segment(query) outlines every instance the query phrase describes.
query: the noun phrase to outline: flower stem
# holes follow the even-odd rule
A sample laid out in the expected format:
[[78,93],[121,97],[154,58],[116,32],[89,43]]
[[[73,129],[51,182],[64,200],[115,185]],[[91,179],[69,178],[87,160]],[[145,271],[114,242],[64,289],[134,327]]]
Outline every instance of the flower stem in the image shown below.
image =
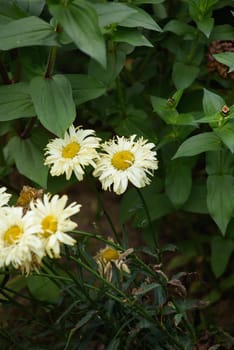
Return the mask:
[[136,190],[141,201],[146,214],[147,219],[150,229],[151,235],[154,245],[155,249],[158,250],[159,250],[158,245],[158,240],[156,236],[155,232],[150,215],[146,202],[143,195],[142,194],[139,188],[136,188]]

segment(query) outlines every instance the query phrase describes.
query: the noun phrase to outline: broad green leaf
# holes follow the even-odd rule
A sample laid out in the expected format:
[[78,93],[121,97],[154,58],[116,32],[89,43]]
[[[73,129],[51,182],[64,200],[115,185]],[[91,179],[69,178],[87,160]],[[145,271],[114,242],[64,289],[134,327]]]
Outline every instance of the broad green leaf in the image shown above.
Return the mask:
[[35,116],[35,112],[32,100],[29,91],[29,85],[26,83],[18,83],[15,84],[0,86],[0,121],[14,120],[15,119]]
[[43,188],[47,188],[47,182],[48,168],[44,164],[44,156],[42,151],[34,141],[30,139],[23,140],[16,136],[11,138],[8,144],[9,151],[15,162],[19,173],[25,176],[42,187]]
[[225,25],[216,25],[213,30],[210,37],[210,40],[232,40],[234,36],[234,28],[233,26],[228,24],[223,24]]
[[197,77],[200,71],[200,70],[197,66],[191,65],[186,64],[181,62],[175,62],[173,66],[172,75],[172,79],[177,89],[184,89],[190,86]]
[[192,185],[192,181],[191,166],[180,159],[175,160],[170,162],[166,170],[166,174],[165,185],[166,192],[173,205],[177,208],[184,204],[188,198],[190,194]]
[[115,3],[109,2],[107,3],[93,3],[92,5],[96,11],[98,15],[99,23],[100,27],[109,26],[107,25],[114,24],[118,24],[122,21],[129,17],[132,14],[137,12],[137,10],[126,5],[122,3]]
[[77,106],[81,104],[90,100],[92,100],[104,94],[106,90],[106,88],[103,84],[102,82],[98,81],[93,77],[88,75],[78,74],[68,74],[66,76],[70,82],[71,83],[73,95],[75,102]]
[[218,175],[227,174],[231,175],[234,174],[234,157],[232,153],[226,148],[221,149],[223,150],[207,152],[206,155],[206,171],[208,175]]
[[210,35],[214,26],[214,19],[212,18],[208,18],[206,17],[202,19],[196,21],[197,26],[201,32],[203,32],[208,39]]
[[160,4],[164,2],[166,0],[132,0],[132,3],[137,4]]
[[222,52],[224,53],[213,54],[213,57],[219,62],[229,67],[229,73],[233,71],[234,71],[234,52]]
[[178,20],[174,19],[172,19],[167,23],[163,29],[165,31],[169,31],[175,33],[175,34],[180,36],[185,35],[187,38],[190,34],[190,37],[194,37],[196,30],[193,26],[189,25],[188,24]]
[[220,138],[223,142],[229,149],[233,154],[234,152],[234,124],[230,122],[219,128],[214,129],[214,131]]
[[107,54],[107,63],[106,68],[104,68],[94,60],[90,60],[88,71],[89,75],[93,77],[96,81],[100,82],[106,89],[112,87],[112,85],[115,81],[116,77],[118,76],[124,65],[126,57],[126,53],[125,51],[120,49],[121,48],[117,48],[114,50],[110,50]]
[[113,338],[115,339],[111,340],[111,342],[107,345],[106,350],[117,350],[119,349],[120,339],[118,338]]
[[16,20],[24,17],[28,15],[20,8],[14,3],[9,0],[1,0],[0,13],[0,25],[3,25],[8,23],[12,21],[12,20]]
[[220,236],[214,236],[211,242],[211,266],[216,278],[218,278],[224,273],[226,269],[232,253],[233,253],[234,249],[234,241],[230,239],[224,238]]
[[32,79],[30,83],[30,90],[36,113],[40,121],[44,127],[59,137],[63,137],[64,133],[75,120],[76,114],[75,104],[73,100],[72,93],[72,89],[69,80],[65,76],[61,75],[55,75],[48,79],[39,76]]
[[207,193],[207,189],[205,184],[200,182],[193,182],[192,187],[192,189],[190,195],[188,199],[183,206],[182,209],[189,212],[201,214],[208,214],[208,210],[206,201]]
[[173,124],[173,121],[178,117],[178,113],[175,108],[175,106],[174,104],[170,104],[170,100],[167,100],[160,97],[155,96],[151,96],[151,101],[153,108],[154,112],[155,112],[168,124]]
[[27,13],[31,15],[39,16],[41,13],[45,5],[45,0],[16,0],[17,4]]
[[27,286],[30,292],[37,300],[53,303],[57,302],[59,297],[60,297],[60,290],[58,286],[49,278],[44,276],[36,275],[30,275],[32,276],[28,276],[26,280]]
[[142,27],[146,29],[158,31],[160,31],[161,33],[162,29],[160,27],[148,13],[142,9],[138,7],[136,7],[132,8],[136,10],[136,12],[132,14],[125,19],[123,20],[118,24],[121,26],[133,28]]
[[104,67],[106,66],[106,50],[105,45],[104,38],[101,32],[98,22],[98,17],[96,12],[92,6],[85,0],[77,0],[65,6],[61,4],[55,5],[50,5],[49,9],[52,14],[63,27],[68,36],[72,39],[79,49],[96,60]]
[[223,98],[216,94],[206,89],[204,89],[203,104],[203,108],[205,115],[213,115],[222,110],[222,108],[225,104],[225,102]]
[[[151,194],[144,195],[147,207],[149,208],[149,213],[151,220],[152,221],[156,220],[166,215],[172,211],[173,207],[170,201],[167,196],[163,193],[157,193],[153,195]],[[134,225],[137,227],[145,228],[145,227],[149,226],[149,221],[144,208],[142,208],[136,212],[134,219]]]
[[202,153],[202,152],[213,151],[221,149],[221,142],[219,138],[215,133],[211,132],[206,132],[201,134],[195,135],[191,137],[186,140],[181,144],[173,158],[193,156]]
[[144,46],[153,47],[153,46],[143,34],[136,30],[132,30],[118,29],[119,30],[115,31],[112,37],[112,40],[115,42],[124,42],[129,44],[133,46]]
[[1,27],[0,34],[0,50],[9,50],[15,48],[22,47],[43,45],[44,46],[59,46],[57,39],[57,34],[54,29],[50,24],[39,18],[34,16],[28,17],[12,21],[5,25]]
[[127,111],[126,117],[121,120],[118,119],[117,126],[114,127],[115,132],[119,135],[128,136],[132,134],[136,134],[150,140],[154,142],[156,142],[156,137],[151,120],[150,120],[145,112],[141,110],[133,110],[135,109]]
[[229,175],[209,175],[207,179],[207,204],[209,212],[211,216],[221,231],[224,236],[228,224],[231,219],[234,209],[234,202],[233,198],[234,188],[234,180],[233,176]]

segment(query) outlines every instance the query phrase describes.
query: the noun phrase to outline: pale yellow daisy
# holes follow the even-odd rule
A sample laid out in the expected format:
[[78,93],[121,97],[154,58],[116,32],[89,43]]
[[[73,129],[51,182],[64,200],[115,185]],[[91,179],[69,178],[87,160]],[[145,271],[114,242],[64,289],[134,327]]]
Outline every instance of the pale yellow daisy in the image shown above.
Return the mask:
[[136,135],[133,135],[128,138],[118,136],[111,140],[101,145],[103,152],[100,152],[99,157],[96,162],[96,166],[93,175],[99,178],[100,181],[104,190],[110,190],[113,184],[113,191],[117,194],[123,194],[126,190],[128,185],[128,181],[138,188],[141,188],[150,183],[150,178],[153,174],[153,171],[158,168],[158,162],[156,156],[156,151],[151,150],[156,146],[141,137],[136,141]]
[[[98,266],[98,270],[101,276],[105,278],[109,281],[113,280],[112,279],[112,275],[113,263],[116,268],[129,274],[130,270],[128,266],[125,261],[127,256],[133,252],[132,248],[127,249],[126,251],[122,252],[121,251],[116,249],[109,245],[105,245],[107,246],[105,248],[100,250],[94,258]],[[112,241],[112,239],[109,240]]]
[[14,268],[23,270],[28,274],[31,269],[31,263],[36,260],[39,264],[44,253],[41,239],[36,235],[40,227],[28,214],[23,215],[23,208],[17,207],[6,207],[3,214],[0,212],[0,267],[12,265]]
[[45,194],[42,199],[38,199],[30,203],[30,214],[33,219],[40,227],[38,231],[38,234],[43,244],[45,254],[52,258],[56,258],[60,257],[60,245],[63,244],[73,246],[77,241],[65,232],[71,232],[78,224],[69,219],[71,215],[77,214],[80,210],[81,205],[80,205],[75,202],[72,203],[66,207],[68,197],[64,194],[60,199],[58,195],[50,196],[49,194]]
[[56,138],[52,140],[47,144],[46,149],[45,156],[46,156],[44,164],[50,166],[50,172],[52,176],[59,176],[65,173],[66,175],[66,179],[69,180],[71,176],[73,171],[79,182],[83,179],[84,173],[84,168],[89,165],[95,166],[94,158],[95,159],[97,155],[96,148],[100,147],[99,146],[99,139],[95,135],[95,131],[88,129],[83,129],[80,127],[75,128],[72,124],[69,129],[65,133],[64,138]]

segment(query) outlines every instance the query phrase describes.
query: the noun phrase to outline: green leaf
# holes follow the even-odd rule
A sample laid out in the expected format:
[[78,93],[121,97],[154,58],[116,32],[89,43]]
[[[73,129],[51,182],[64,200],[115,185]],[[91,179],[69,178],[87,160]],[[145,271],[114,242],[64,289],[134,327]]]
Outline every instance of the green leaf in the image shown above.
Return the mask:
[[192,187],[192,189],[190,195],[188,199],[182,208],[185,211],[202,214],[208,214],[208,210],[206,201],[207,195],[207,189],[205,184],[197,181],[198,182],[193,182]]
[[228,24],[223,24],[225,25],[216,25],[213,30],[211,34],[210,39],[211,41],[216,40],[232,40],[234,36],[234,28],[233,26]]
[[164,99],[160,97],[155,96],[151,96],[151,101],[153,108],[154,111],[159,115],[162,120],[168,124],[172,124],[174,121],[177,116],[178,118],[178,113],[175,108],[175,105],[173,104],[171,105],[169,100]]
[[16,20],[20,18],[22,18],[26,16],[26,13],[21,9],[14,3],[13,3],[8,0],[1,0],[0,15],[0,25],[3,25],[8,23],[12,21],[12,20]]
[[26,83],[18,83],[16,84],[7,85],[3,86],[0,86],[0,121],[5,121],[12,120],[20,118],[30,117],[35,116],[35,112],[32,100],[29,91],[29,85]]
[[219,62],[229,67],[229,73],[233,71],[234,71],[234,52],[222,52],[224,53],[213,54],[213,57]]
[[126,5],[122,3],[112,3],[108,2],[110,3],[92,3],[92,5],[96,11],[98,16],[99,22],[100,27],[104,27],[111,24],[117,24],[124,20],[134,13],[138,12],[137,11],[137,10]]
[[103,84],[102,82],[98,81],[93,77],[88,75],[78,74],[67,74],[66,76],[70,82],[72,87],[73,96],[76,104],[77,106],[81,104],[90,100],[92,100],[104,94],[106,90],[106,88]]
[[206,17],[202,19],[196,21],[197,26],[201,32],[203,32],[207,38],[209,38],[211,33],[214,26],[214,19],[212,18],[208,18]]
[[63,137],[64,133],[75,120],[76,114],[75,104],[72,97],[72,89],[68,79],[62,75],[55,75],[48,79],[39,76],[32,79],[30,83],[30,89],[32,98],[37,115],[40,121],[45,128],[52,132],[59,137]]
[[220,236],[216,236],[212,238],[211,245],[211,264],[212,270],[217,278],[218,278],[224,273],[226,269],[232,253],[234,250],[234,241]]
[[193,82],[197,77],[200,71],[200,70],[197,66],[191,65],[186,64],[181,62],[175,62],[173,66],[172,75],[172,79],[177,89],[184,89],[191,85]]
[[115,42],[125,42],[131,45],[136,46],[144,46],[153,47],[153,46],[143,34],[136,30],[131,30],[119,29],[113,33],[112,40]]
[[218,136],[214,135],[216,134],[212,132],[206,132],[201,134],[192,136],[186,140],[181,144],[173,158],[192,156],[202,153],[202,152],[213,151],[221,149],[221,142]]
[[106,66],[106,52],[104,38],[101,32],[98,22],[98,17],[96,12],[92,6],[88,2],[84,0],[78,0],[70,3],[66,6],[62,4],[54,5],[50,5],[49,9],[52,14],[63,27],[68,36],[72,39],[79,49],[96,60],[104,67]]
[[214,151],[206,153],[206,171],[208,175],[218,175],[227,174],[232,175],[234,172],[234,158],[233,154],[226,148],[222,148],[224,149],[214,152]]
[[154,132],[152,123],[145,112],[141,110],[137,110],[133,109],[128,111],[127,110],[127,114],[125,118],[121,120],[118,118],[116,127],[114,127],[115,132],[119,135],[128,136],[132,134],[136,134],[139,136],[143,136],[144,138],[152,140],[154,142],[156,142],[156,137]]
[[216,114],[216,113],[221,111],[223,106],[225,105],[225,102],[223,98],[216,94],[206,89],[204,89],[203,102],[203,108],[205,115],[211,115]]
[[166,178],[165,180],[166,192],[169,198],[175,207],[178,208],[187,200],[190,194],[192,185],[191,167],[183,161],[185,160],[176,159],[178,160],[171,161],[168,166],[166,170]]
[[233,213],[234,207],[233,192],[234,194],[234,180],[233,176],[229,175],[209,175],[207,179],[207,204],[209,212],[211,216],[218,226],[224,236],[228,224],[231,219]]
[[59,46],[57,39],[57,34],[52,26],[48,23],[37,17],[32,16],[12,21],[5,25],[1,27],[0,34],[0,50],[9,50],[14,48],[32,46],[37,46],[41,45],[46,46]]
[[121,26],[133,28],[142,27],[146,29],[157,31],[161,32],[162,30],[160,27],[153,19],[149,14],[142,9],[138,7],[133,7],[136,11],[125,19],[120,22],[119,25]]
[[39,16],[41,13],[45,5],[45,0],[16,0],[16,1],[21,8],[27,13],[31,15]]
[[219,128],[214,129],[215,134],[217,134],[223,142],[229,149],[233,154],[234,152],[234,124],[230,122]]
[[186,37],[190,37],[190,38],[195,36],[196,30],[193,26],[189,25],[188,24],[175,19],[171,19],[166,25],[165,24],[164,31],[169,31],[175,33],[175,34],[180,36],[185,35]]
[[120,339],[118,338],[114,338],[107,346],[106,350],[117,350],[119,349]]
[[32,275],[27,277],[26,282],[27,282],[27,286],[31,294],[38,300],[47,302],[51,303],[55,303],[58,299],[60,296],[60,291],[58,286],[51,281],[49,277]]
[[34,141],[30,139],[23,140],[16,136],[11,138],[8,144],[9,151],[15,162],[19,173],[25,176],[34,182],[38,184],[43,188],[47,188],[47,182],[48,168],[44,164],[44,156],[42,151]]
[[110,50],[107,54],[107,63],[106,68],[104,68],[97,62],[93,60],[90,60],[88,72],[90,76],[92,76],[94,79],[102,84],[107,88],[105,89],[112,87],[112,85],[115,81],[116,78],[122,69],[124,65],[126,57],[126,52],[119,47],[114,50]]

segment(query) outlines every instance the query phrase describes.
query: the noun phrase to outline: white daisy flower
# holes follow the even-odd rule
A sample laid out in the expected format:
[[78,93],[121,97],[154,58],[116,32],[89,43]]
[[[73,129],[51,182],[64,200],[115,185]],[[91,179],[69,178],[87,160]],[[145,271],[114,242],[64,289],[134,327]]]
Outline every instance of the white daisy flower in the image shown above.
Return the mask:
[[2,207],[6,205],[6,203],[7,205],[11,196],[11,194],[6,193],[6,189],[7,191],[6,187],[1,187],[0,190],[0,207]]
[[137,135],[133,135],[128,138],[118,136],[112,140],[106,142],[101,146],[104,152],[101,152],[96,162],[96,166],[93,175],[99,178],[100,181],[104,190],[110,190],[113,184],[113,191],[117,194],[121,194],[125,192],[128,185],[128,181],[132,183],[136,187],[140,188],[150,183],[150,178],[148,177],[153,175],[153,171],[158,168],[158,162],[156,156],[156,151],[151,150],[156,146],[152,143],[149,143],[144,139],[142,137],[135,141]]
[[38,232],[43,244],[45,252],[51,258],[56,258],[60,257],[60,245],[61,243],[72,246],[77,242],[69,235],[65,233],[73,230],[77,225],[76,223],[70,220],[70,216],[77,214],[80,210],[81,205],[80,205],[75,202],[71,203],[68,207],[65,208],[68,198],[65,194],[60,199],[58,195],[51,196],[47,194],[45,194],[42,199],[38,199],[35,201],[30,203],[30,214],[35,222],[41,226]]
[[27,273],[29,273],[31,269],[31,263],[36,260],[40,262],[44,252],[41,240],[37,235],[40,226],[34,222],[32,218],[27,214],[23,215],[23,208],[17,207],[9,207],[5,209],[4,213],[0,215],[0,267],[8,266],[11,265],[17,269],[19,268],[23,270]]
[[59,176],[65,173],[66,175],[66,179],[69,180],[71,176],[74,170],[75,175],[80,182],[83,178],[84,174],[84,167],[90,165],[95,166],[94,160],[97,156],[96,148],[100,147],[99,146],[99,138],[95,137],[95,131],[87,129],[87,130],[82,129],[79,127],[75,128],[72,124],[67,132],[66,131],[63,139],[59,138],[56,138],[50,141],[47,145],[45,154],[46,156],[44,164],[51,166],[50,170],[51,176]]

